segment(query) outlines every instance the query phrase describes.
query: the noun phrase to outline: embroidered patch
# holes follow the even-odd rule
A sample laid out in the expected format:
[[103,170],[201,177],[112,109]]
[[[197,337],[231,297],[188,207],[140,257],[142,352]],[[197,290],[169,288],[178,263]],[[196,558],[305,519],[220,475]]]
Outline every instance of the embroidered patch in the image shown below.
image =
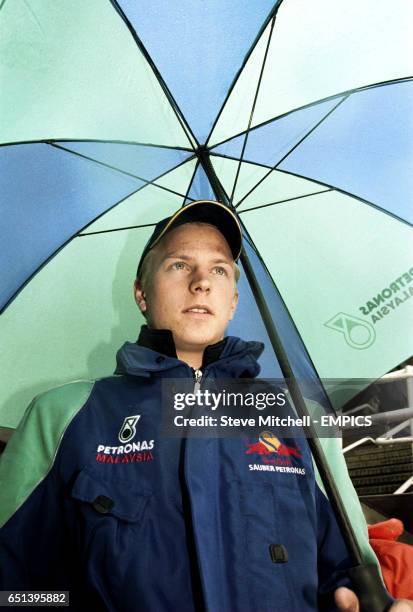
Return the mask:
[[118,435],[118,438],[121,443],[126,443],[133,439],[136,434],[136,426],[139,420],[141,415],[132,415],[134,416],[129,416],[124,419],[123,423]]
[[156,442],[153,440],[144,440],[133,442],[120,446],[110,446],[99,444],[97,447],[96,461],[103,463],[131,463],[152,461],[154,459],[153,450]]
[[301,458],[301,453],[295,446],[291,446],[284,444],[277,438],[273,432],[269,431],[263,431],[259,436],[257,442],[247,444],[247,448],[244,454],[251,455],[257,455],[262,462],[249,465],[250,471],[256,470],[259,471],[270,471],[284,473],[291,473],[305,475],[305,468],[301,466],[292,466],[291,456],[298,459]]

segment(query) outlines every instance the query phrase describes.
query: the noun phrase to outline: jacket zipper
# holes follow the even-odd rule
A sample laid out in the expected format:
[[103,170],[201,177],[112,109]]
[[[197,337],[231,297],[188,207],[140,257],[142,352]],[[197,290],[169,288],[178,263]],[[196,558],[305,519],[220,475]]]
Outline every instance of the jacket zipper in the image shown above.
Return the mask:
[[196,393],[200,388],[201,382],[203,375],[203,373],[201,369],[194,369],[193,371],[194,385],[194,393]]

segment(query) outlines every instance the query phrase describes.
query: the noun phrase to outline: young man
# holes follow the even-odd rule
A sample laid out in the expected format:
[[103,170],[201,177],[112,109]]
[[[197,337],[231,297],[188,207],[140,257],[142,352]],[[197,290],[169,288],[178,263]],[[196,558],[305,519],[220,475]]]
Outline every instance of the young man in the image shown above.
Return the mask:
[[[340,584],[349,584],[339,571],[349,566],[349,558],[328,502],[317,486],[306,441],[297,439],[292,463],[301,469],[287,473],[248,470],[251,460],[241,439],[162,437],[162,379],[190,379],[254,377],[259,373],[258,358],[263,348],[262,344],[224,336],[226,326],[234,314],[238,300],[236,260],[241,251],[241,233],[236,217],[226,207],[214,202],[194,202],[157,225],[141,257],[134,287],[136,300],[147,321],[136,344],[128,343],[119,351],[117,375],[94,382],[75,382],[50,391],[34,400],[8,446],[0,465],[1,524],[0,537],[0,590],[69,590],[71,609],[145,612],[209,610],[215,612],[334,609],[333,592]],[[357,600],[353,592],[343,588],[337,595],[340,610],[356,610]]]

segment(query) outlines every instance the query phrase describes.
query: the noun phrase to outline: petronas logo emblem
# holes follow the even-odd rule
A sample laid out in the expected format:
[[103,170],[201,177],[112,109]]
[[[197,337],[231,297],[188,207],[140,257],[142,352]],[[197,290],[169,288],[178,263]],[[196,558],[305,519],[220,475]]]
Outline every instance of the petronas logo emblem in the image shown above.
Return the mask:
[[374,327],[368,322],[358,317],[344,313],[338,313],[323,325],[329,328],[343,334],[345,340],[349,346],[355,349],[365,349],[370,347],[375,342],[376,334]]
[[125,418],[119,433],[118,437],[120,442],[124,443],[128,442],[133,439],[136,434],[136,426],[139,420],[141,415],[132,415],[134,416],[129,416]]

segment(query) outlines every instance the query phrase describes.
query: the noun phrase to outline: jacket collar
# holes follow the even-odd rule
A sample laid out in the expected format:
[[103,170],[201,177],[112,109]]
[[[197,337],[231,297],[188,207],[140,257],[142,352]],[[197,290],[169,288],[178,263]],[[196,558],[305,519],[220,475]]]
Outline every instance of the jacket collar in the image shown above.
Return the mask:
[[[175,369],[189,366],[177,358],[172,333],[168,330],[150,330],[143,325],[137,343],[126,342],[117,353],[117,361],[116,374],[125,374],[143,376],[147,377],[156,372]],[[257,361],[265,346],[259,342],[247,342],[232,336],[228,336],[218,343],[209,346],[205,349],[202,368],[217,369],[221,377],[236,377],[240,376],[255,377],[259,373],[260,367]]]
[[[147,325],[143,325],[141,328],[137,343],[139,345],[150,349],[166,356],[178,359],[172,332],[166,329],[149,329]],[[228,338],[224,338],[224,339],[212,345],[207,346],[204,351],[202,369],[219,358],[224,348]]]

